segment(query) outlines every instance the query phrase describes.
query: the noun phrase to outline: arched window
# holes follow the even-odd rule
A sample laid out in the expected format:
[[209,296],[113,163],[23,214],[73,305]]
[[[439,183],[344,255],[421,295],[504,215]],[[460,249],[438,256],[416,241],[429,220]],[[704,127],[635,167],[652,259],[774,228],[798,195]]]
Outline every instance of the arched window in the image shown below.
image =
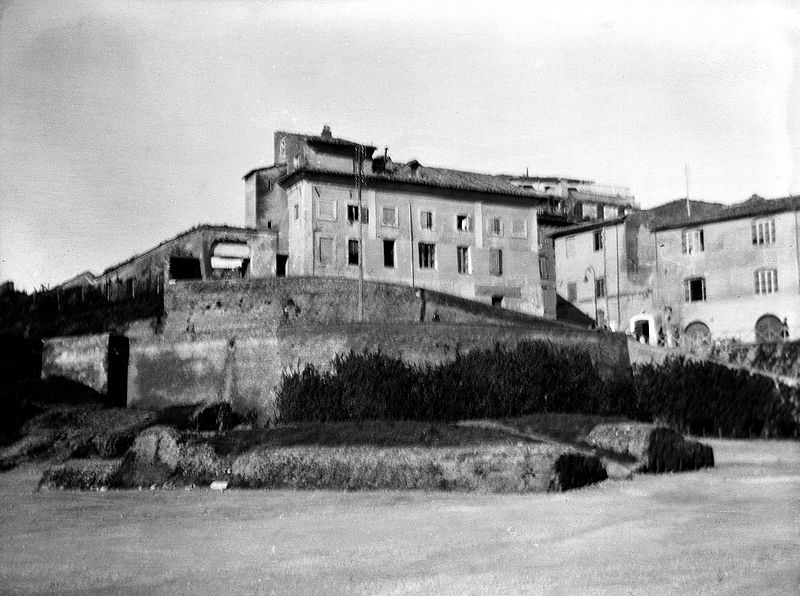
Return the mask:
[[244,242],[219,242],[213,246],[211,253],[211,265],[217,277],[227,278],[230,277],[247,277],[250,258],[250,247]]
[[282,137],[279,143],[279,155],[277,161],[282,162],[286,162],[286,137]]
[[707,344],[711,338],[710,328],[703,322],[696,321],[689,324],[685,329],[683,338],[684,344],[689,347]]
[[755,335],[757,343],[771,343],[780,341],[781,337],[782,325],[781,321],[776,316],[767,314],[759,318],[755,326]]

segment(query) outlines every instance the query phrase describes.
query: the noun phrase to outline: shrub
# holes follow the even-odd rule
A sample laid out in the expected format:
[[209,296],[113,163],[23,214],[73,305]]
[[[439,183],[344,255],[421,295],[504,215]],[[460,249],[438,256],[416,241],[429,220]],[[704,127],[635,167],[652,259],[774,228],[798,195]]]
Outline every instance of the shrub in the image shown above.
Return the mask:
[[443,421],[470,418],[497,418],[547,412],[563,412],[593,414],[616,414],[623,410],[630,410],[635,399],[630,377],[607,382],[601,379],[588,353],[580,348],[559,346],[543,341],[522,342],[513,349],[497,345],[494,349],[456,354],[455,360],[437,365],[412,365],[380,352],[351,353],[335,357],[330,371],[321,371],[312,365],[285,373],[277,394],[277,405],[281,421],[325,421],[378,419]]
[[800,429],[800,388],[792,388],[764,376],[706,361],[694,361],[678,357],[668,359],[660,366],[651,364],[634,366],[636,398],[625,414],[640,420],[655,420],[663,422],[684,433],[738,437],[763,436],[797,436]]

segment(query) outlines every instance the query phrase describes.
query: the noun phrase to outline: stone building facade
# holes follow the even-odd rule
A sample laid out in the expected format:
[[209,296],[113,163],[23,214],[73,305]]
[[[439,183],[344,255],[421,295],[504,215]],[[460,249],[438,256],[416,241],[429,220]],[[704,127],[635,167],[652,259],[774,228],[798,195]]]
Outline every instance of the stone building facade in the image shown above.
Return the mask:
[[800,335],[800,255],[798,251],[798,212],[800,197],[768,200],[755,197],[729,207],[713,203],[679,200],[648,210],[634,212],[612,220],[596,221],[552,232],[555,250],[557,291],[599,324],[607,323],[614,329],[629,331],[653,344],[659,342],[659,329],[664,342],[675,342],[681,337],[690,342],[707,341],[711,338],[735,338],[744,342],[771,341],[780,338],[785,318],[790,338]]

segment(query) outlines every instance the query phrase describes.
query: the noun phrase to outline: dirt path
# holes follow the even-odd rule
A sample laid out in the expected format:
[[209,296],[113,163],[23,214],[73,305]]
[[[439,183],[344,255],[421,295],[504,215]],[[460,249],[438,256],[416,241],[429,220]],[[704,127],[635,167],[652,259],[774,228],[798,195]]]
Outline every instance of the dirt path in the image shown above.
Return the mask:
[[713,470],[664,476],[644,476],[563,494],[512,496],[412,492],[358,493],[263,491],[46,492],[35,493],[38,471],[30,466],[0,475],[0,591],[15,593],[328,593],[638,593],[726,593],[791,594],[800,593],[800,444],[785,442],[712,441],[719,466]]

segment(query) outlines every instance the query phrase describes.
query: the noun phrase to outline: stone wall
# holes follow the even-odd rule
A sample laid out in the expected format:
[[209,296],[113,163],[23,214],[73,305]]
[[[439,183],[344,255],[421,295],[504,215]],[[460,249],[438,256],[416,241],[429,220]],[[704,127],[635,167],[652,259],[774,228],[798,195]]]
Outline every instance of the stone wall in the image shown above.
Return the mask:
[[[165,293],[166,324],[163,331],[166,338],[175,339],[220,335],[242,337],[272,332],[280,327],[302,325],[322,325],[358,322],[358,281],[352,279],[325,277],[291,277],[243,280],[197,281],[180,281],[168,286]],[[491,323],[497,325],[521,325],[538,329],[571,330],[571,326],[548,319],[526,315],[438,292],[418,289],[403,285],[375,282],[364,282],[364,322],[379,323],[412,323],[437,320],[443,323]]]
[[272,335],[252,336],[225,340],[206,338],[157,343],[131,344],[127,404],[142,407],[161,407],[205,401],[229,401],[238,412],[255,411],[263,422],[276,418],[275,391],[280,384],[283,371],[311,364],[325,369],[337,354],[377,349],[415,363],[437,363],[454,359],[456,352],[488,348],[499,343],[510,347],[523,340],[542,339],[565,345],[577,345],[587,349],[604,377],[630,375],[626,338],[622,335],[486,324],[409,323],[349,324],[325,326],[289,326],[280,328]]
[[106,394],[108,390],[108,367],[109,337],[108,333],[74,336],[43,339],[42,360],[42,378],[63,377],[90,387],[100,393]]

